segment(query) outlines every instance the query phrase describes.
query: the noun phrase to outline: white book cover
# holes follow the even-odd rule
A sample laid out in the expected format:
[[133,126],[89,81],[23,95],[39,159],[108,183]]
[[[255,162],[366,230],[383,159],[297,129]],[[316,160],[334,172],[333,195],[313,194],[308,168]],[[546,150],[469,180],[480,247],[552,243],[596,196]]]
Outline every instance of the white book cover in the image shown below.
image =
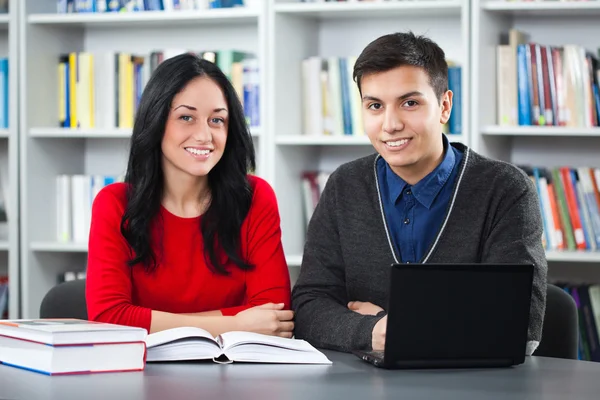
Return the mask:
[[32,319],[28,320],[0,320],[0,364],[49,375],[74,374],[86,374],[98,372],[140,371],[144,369],[146,350],[145,339],[147,335],[146,329],[72,319]]
[[57,223],[57,242],[68,242],[72,240],[71,225],[72,227],[71,213],[72,209],[71,200],[71,180],[69,175],[58,175],[56,179],[57,181],[56,193],[57,193],[56,199]]
[[118,123],[116,119],[116,95],[117,91],[116,72],[116,59],[114,53],[106,52],[95,54],[94,61],[94,90],[95,97],[94,101],[95,125],[100,128],[106,128],[110,129],[116,127]]
[[68,345],[102,343],[124,343],[145,341],[148,333],[145,329],[127,326],[75,319],[15,319],[13,320],[0,320],[0,336],[5,336],[17,339],[26,340],[49,345]]
[[91,183],[91,177],[84,175],[73,175],[71,178],[72,227],[72,240],[75,242],[88,242],[91,214],[91,194],[92,190]]

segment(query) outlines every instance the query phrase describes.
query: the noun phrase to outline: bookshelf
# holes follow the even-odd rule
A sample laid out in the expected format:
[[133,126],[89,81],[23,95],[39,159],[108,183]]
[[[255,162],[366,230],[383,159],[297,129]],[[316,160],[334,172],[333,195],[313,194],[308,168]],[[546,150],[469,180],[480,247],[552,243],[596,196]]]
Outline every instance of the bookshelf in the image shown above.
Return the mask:
[[[7,221],[0,223],[0,276],[8,276],[8,314],[9,318],[17,317],[20,309],[19,248],[19,201],[18,156],[19,148],[18,125],[18,111],[17,107],[8,106],[8,127],[0,130],[0,191],[6,203]],[[17,32],[18,0],[10,0],[9,5],[9,13],[0,14],[0,58],[8,57],[8,105],[17,104],[18,98],[18,39]]]
[[[260,120],[265,121],[266,78],[267,2],[254,2],[254,7],[192,11],[85,14],[56,14],[56,1],[20,0],[19,17],[19,40],[23,74],[20,80],[20,115],[21,239],[21,318],[33,318],[39,315],[39,305],[46,292],[57,283],[58,276],[66,271],[85,271],[88,242],[63,242],[57,240],[57,198],[56,177],[61,174],[110,175],[125,174],[131,130],[117,127],[100,127],[85,129],[60,128],[57,103],[59,54],[73,52],[89,52],[93,54],[123,52],[146,55],[153,51],[176,49],[197,51],[238,50],[254,53],[258,59],[260,74]],[[257,152],[257,175],[269,179],[266,159],[268,147],[266,129],[258,126],[251,129]]]
[[[356,57],[369,42],[384,34],[410,29],[419,34],[427,34],[444,48],[447,58],[461,65],[463,76],[469,76],[469,2],[461,0],[419,1],[405,2],[342,2],[304,3],[297,1],[270,0],[268,46],[271,57],[269,61],[269,107],[268,123],[274,139],[269,142],[272,155],[270,168],[273,172],[273,184],[278,197],[282,221],[283,243],[289,266],[300,266],[306,228],[301,180],[303,171],[316,170],[331,172],[342,163],[373,153],[374,149],[365,135],[324,135],[317,132],[306,132],[303,123],[303,100],[302,61],[310,57]],[[450,135],[451,140],[469,143],[468,108],[462,107],[463,126],[461,135]],[[463,104],[468,104],[469,79],[462,79]]]
[[[539,166],[550,168],[563,166],[600,168],[600,128],[595,126],[504,126],[499,124],[497,114],[498,101],[497,80],[498,72],[496,46],[500,44],[501,34],[507,34],[510,28],[514,28],[527,34],[529,41],[543,45],[562,46],[572,44],[581,46],[598,56],[600,27],[596,22],[600,12],[600,1],[580,2],[509,2],[497,0],[473,0],[471,24],[473,32],[472,39],[472,70],[473,81],[471,99],[471,125],[472,129],[471,146],[483,154],[517,164]],[[566,279],[574,281],[592,280],[596,282],[600,281],[600,268],[591,269],[583,267],[600,267],[600,251],[588,251],[548,250],[549,278]],[[585,276],[579,274],[580,270],[585,270]]]

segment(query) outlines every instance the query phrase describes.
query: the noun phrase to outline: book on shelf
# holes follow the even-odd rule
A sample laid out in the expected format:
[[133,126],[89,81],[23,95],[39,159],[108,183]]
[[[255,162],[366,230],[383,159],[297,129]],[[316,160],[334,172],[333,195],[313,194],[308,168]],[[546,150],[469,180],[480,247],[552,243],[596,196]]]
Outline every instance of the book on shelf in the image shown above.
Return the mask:
[[8,318],[8,314],[9,304],[8,305],[9,295],[8,291],[9,289],[9,276],[0,275],[0,320]]
[[212,360],[216,362],[227,363],[239,362],[258,363],[322,364],[331,364],[331,362],[325,355],[303,340],[283,338],[255,333],[234,331],[225,333],[215,337],[205,330],[193,327],[180,327],[149,334],[146,340],[148,362],[167,361],[200,360]]
[[243,105],[247,124],[254,127],[260,125],[259,112],[259,96],[260,82],[258,61],[253,53],[227,49],[196,52],[183,49],[155,50],[147,54],[136,54],[125,52],[104,52],[100,53],[82,52],[73,52],[60,55],[58,63],[58,126],[66,128],[117,128],[132,129],[134,121],[134,117],[140,102],[143,91],[151,75],[162,62],[177,55],[190,52],[216,64],[230,80]]
[[222,8],[241,7],[246,5],[247,1],[241,0],[57,0],[57,13],[95,13],[118,12],[168,11],[204,10]]
[[84,271],[75,271],[69,270],[58,274],[57,279],[57,284],[58,284],[71,281],[80,280],[85,280],[86,278],[86,272]]
[[123,182],[124,176],[85,175],[81,174],[77,175],[63,175],[56,176],[56,238],[58,242],[70,242],[87,243],[91,220],[91,210],[93,202],[96,196],[101,189],[110,184],[117,182]]
[[304,209],[305,225],[308,226],[313,213],[320,199],[320,197],[330,175],[330,172],[320,171],[304,171],[301,178],[302,190]]
[[9,129],[9,59],[5,57],[0,59],[0,129]]
[[560,167],[547,168],[535,166],[520,166],[526,173],[534,184],[537,191],[542,218],[544,235],[542,237],[544,248],[548,250],[574,250],[600,251],[600,168],[581,167],[573,168],[564,166]]
[[497,46],[497,124],[509,126],[546,126],[591,127],[600,126],[600,64],[598,60],[599,48],[596,54],[581,46],[575,45],[554,46],[530,41],[528,34],[512,28],[505,39],[501,39],[504,43]]
[[[313,56],[303,60],[301,65],[302,83],[302,107],[303,135],[352,135],[357,136],[364,135],[362,111],[363,105],[357,85],[353,78],[353,69],[358,57],[323,57]],[[448,60],[448,84],[453,93],[453,107],[449,122],[444,126],[444,131],[449,134],[462,134],[462,99],[461,66]]]
[[83,374],[101,372],[142,371],[145,365],[147,330],[139,328],[73,319],[29,319],[25,320],[0,320],[0,364],[11,366],[50,375],[69,374]]

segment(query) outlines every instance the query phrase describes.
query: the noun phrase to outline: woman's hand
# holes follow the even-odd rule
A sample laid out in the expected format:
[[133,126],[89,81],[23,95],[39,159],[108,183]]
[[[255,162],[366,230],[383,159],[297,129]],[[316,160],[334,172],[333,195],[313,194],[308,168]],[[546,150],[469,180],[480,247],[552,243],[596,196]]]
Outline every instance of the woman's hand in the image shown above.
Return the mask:
[[268,303],[263,305],[254,307],[243,311],[239,313],[235,316],[238,330],[288,338],[292,338],[293,334],[294,324],[293,320],[294,314],[292,310],[283,310],[284,303],[276,304]]

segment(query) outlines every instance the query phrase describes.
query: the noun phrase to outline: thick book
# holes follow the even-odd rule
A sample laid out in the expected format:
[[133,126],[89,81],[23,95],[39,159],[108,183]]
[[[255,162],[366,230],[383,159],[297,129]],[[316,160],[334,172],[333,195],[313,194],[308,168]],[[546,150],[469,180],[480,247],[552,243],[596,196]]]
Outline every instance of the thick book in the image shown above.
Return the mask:
[[24,369],[49,375],[70,374],[84,374],[97,372],[142,371],[145,365],[147,330],[139,328],[73,319],[33,319],[31,320],[0,320],[0,364]]
[[290,339],[249,332],[232,331],[214,337],[208,332],[200,328],[188,327],[183,327],[162,331],[148,335],[146,339],[147,353],[147,362],[197,360],[210,360],[221,363],[245,362],[256,363],[324,364],[331,364],[330,360],[321,352],[304,340]]

